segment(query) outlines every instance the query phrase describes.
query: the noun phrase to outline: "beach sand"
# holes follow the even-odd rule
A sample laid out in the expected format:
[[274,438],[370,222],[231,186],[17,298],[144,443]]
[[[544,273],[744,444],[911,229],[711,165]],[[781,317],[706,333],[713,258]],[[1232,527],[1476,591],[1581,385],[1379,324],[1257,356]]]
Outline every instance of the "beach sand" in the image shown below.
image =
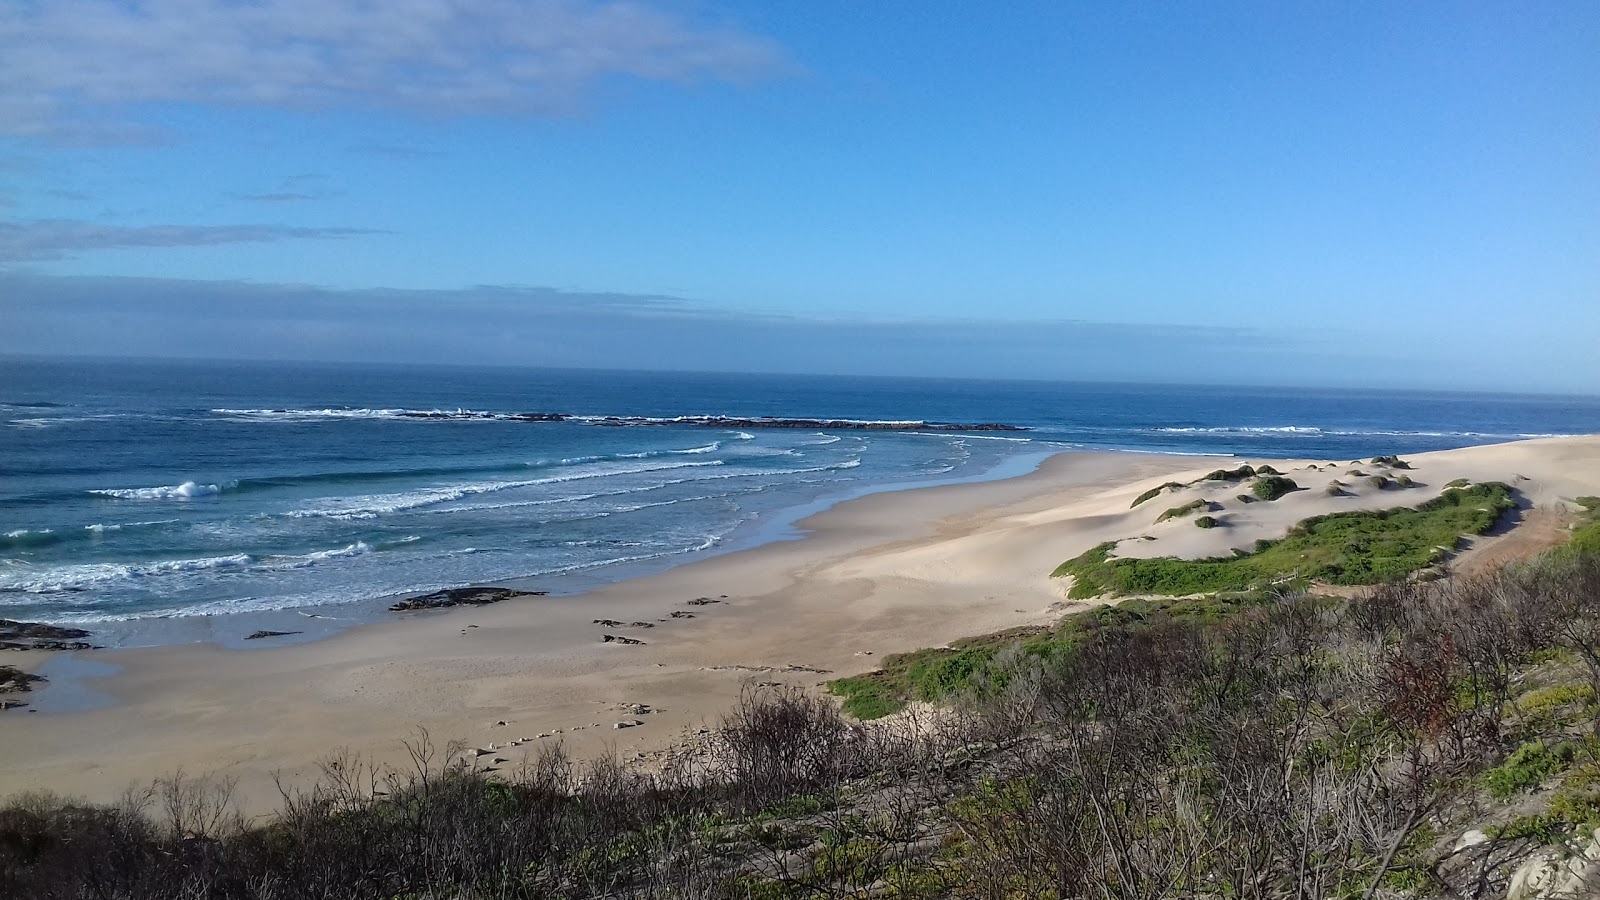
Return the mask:
[[[1103,541],[1152,536],[1118,545],[1121,554],[1209,556],[1278,535],[1299,518],[1336,510],[1412,505],[1440,493],[1451,478],[1505,481],[1521,494],[1524,526],[1478,540],[1456,563],[1514,558],[1560,540],[1576,496],[1600,494],[1600,436],[1529,441],[1408,456],[1416,488],[1377,490],[1345,472],[1376,468],[1323,459],[1271,462],[1305,489],[1273,502],[1238,502],[1239,486],[1211,482],[1164,493],[1130,510],[1131,499],[1147,488],[1260,459],[1076,451],[1049,458],[1036,473],[1012,479],[877,494],[849,501],[801,522],[809,536],[711,558],[571,597],[521,597],[490,606],[408,614],[304,644],[238,650],[205,643],[77,654],[116,672],[75,686],[108,695],[115,703],[81,712],[0,714],[0,795],[39,788],[106,802],[128,787],[177,770],[235,776],[246,811],[267,813],[279,803],[274,777],[296,784],[316,776],[318,760],[343,747],[391,764],[404,760],[404,741],[425,728],[437,744],[458,740],[494,751],[512,769],[529,750],[559,740],[576,756],[614,752],[626,760],[667,745],[689,730],[712,724],[750,681],[819,686],[829,678],[871,670],[882,656],[1015,626],[1051,623],[1069,608],[1065,581],[1048,577],[1057,564]],[[1154,524],[1161,511],[1199,497],[1217,502],[1225,528],[1198,529],[1190,517]],[[36,669],[43,655],[17,652],[8,663]],[[1323,487],[1336,476],[1351,486],[1344,497],[1329,497]],[[606,634],[643,642],[603,641]]]

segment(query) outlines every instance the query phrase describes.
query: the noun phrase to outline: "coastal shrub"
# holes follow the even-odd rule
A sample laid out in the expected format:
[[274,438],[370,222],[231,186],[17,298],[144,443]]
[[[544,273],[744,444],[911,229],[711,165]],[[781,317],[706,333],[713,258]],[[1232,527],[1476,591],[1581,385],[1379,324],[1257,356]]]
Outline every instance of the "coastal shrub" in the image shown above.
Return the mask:
[[1324,492],[1326,496],[1334,497],[1345,496],[1344,486],[1342,482],[1337,481],[1333,481],[1326,486]]
[[1367,484],[1372,487],[1379,490],[1385,489],[1390,485],[1390,481],[1387,477],[1380,475],[1373,475],[1367,479]]
[[1055,576],[1074,576],[1068,597],[1078,599],[1107,595],[1150,594],[1181,594],[1246,589],[1302,579],[1341,585],[1373,584],[1400,578],[1439,561],[1440,547],[1454,547],[1462,534],[1481,534],[1491,529],[1502,513],[1515,506],[1509,486],[1499,483],[1487,483],[1464,489],[1452,489],[1414,508],[1343,512],[1304,519],[1277,541],[1257,540],[1255,552],[1245,557],[1224,557],[1190,560],[1162,557],[1147,559],[1110,557],[1116,542],[1104,543],[1057,567]]
[[1203,508],[1209,508],[1210,502],[1204,499],[1197,499],[1181,506],[1167,509],[1157,518],[1156,523],[1160,523],[1170,519],[1182,517]]
[[1260,475],[1276,475],[1281,474],[1279,471],[1270,465],[1264,464],[1255,468],[1255,474]]
[[1176,482],[1168,482],[1160,486],[1152,488],[1142,493],[1136,497],[1130,506],[1130,509],[1136,507],[1144,502],[1157,496],[1165,490],[1173,490],[1181,488],[1184,486]]
[[1410,469],[1411,465],[1396,455],[1377,456],[1371,460],[1372,464],[1386,466],[1393,469]]
[[1577,744],[1564,742],[1551,746],[1536,740],[1524,744],[1509,755],[1504,762],[1484,774],[1484,782],[1491,795],[1500,798],[1536,788],[1548,778],[1571,765],[1578,751]]
[[1414,480],[1407,474],[1401,474],[1394,479],[1394,483],[1401,488],[1412,488],[1415,484]]
[[1236,495],[1236,499],[1243,503],[1247,504],[1256,502],[1256,498],[1248,494],[1240,494]]
[[1275,500],[1287,493],[1298,489],[1298,484],[1291,479],[1281,476],[1274,475],[1257,479],[1252,486],[1252,493],[1258,498],[1265,501]]
[[1215,528],[1220,524],[1219,520],[1211,516],[1208,515],[1195,518],[1195,525],[1200,528],[1205,529]]
[[1222,469],[1214,470],[1199,480],[1208,481],[1237,481],[1254,476],[1257,470],[1248,464],[1244,464],[1232,470]]
[[1465,478],[1457,478],[1447,483],[1446,487],[1451,488],[1467,487],[1471,482]]

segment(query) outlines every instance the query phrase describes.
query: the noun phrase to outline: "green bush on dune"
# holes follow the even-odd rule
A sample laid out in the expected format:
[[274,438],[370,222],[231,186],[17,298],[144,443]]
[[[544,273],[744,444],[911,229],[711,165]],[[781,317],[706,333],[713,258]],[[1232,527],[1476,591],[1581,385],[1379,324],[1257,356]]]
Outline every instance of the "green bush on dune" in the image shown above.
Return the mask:
[[1185,516],[1193,512],[1210,506],[1209,500],[1197,499],[1181,506],[1167,509],[1155,520],[1158,524],[1169,519]]
[[1286,477],[1273,475],[1257,479],[1252,486],[1252,493],[1258,498],[1265,501],[1275,500],[1287,493],[1299,489],[1297,483]]
[[1244,464],[1233,470],[1220,469],[1210,472],[1199,480],[1206,481],[1237,481],[1257,475],[1257,470],[1248,464]]
[[1150,489],[1138,495],[1130,505],[1130,509],[1135,507],[1157,496],[1165,490],[1175,490],[1185,486],[1176,482],[1168,482],[1164,484]]
[[1116,542],[1106,542],[1059,566],[1054,575],[1075,577],[1069,596],[1076,599],[1105,595],[1152,594],[1174,595],[1250,589],[1290,579],[1344,585],[1370,584],[1399,578],[1437,562],[1465,534],[1481,534],[1490,529],[1502,513],[1514,507],[1510,488],[1498,482],[1451,490],[1414,508],[1334,513],[1302,520],[1283,539],[1258,541],[1252,555],[1190,560],[1167,557],[1147,559],[1111,558]]

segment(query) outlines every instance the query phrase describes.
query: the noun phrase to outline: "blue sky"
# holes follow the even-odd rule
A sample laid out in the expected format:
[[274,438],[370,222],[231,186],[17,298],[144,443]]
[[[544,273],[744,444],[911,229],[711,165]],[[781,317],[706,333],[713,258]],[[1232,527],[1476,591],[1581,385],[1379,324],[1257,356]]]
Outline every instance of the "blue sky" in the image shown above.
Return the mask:
[[600,2],[519,0],[140,0],[12,0],[0,12],[0,223],[0,352],[372,359],[1169,381],[1600,391],[1600,7],[1593,4],[1074,4]]

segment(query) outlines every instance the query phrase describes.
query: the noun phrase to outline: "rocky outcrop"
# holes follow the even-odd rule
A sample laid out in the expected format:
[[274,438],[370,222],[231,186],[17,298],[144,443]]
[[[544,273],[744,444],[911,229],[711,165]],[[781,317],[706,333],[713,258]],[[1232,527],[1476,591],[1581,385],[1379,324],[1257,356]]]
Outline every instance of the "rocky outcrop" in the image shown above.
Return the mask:
[[87,630],[40,623],[34,623],[0,619],[0,649],[15,650],[74,650],[93,649],[95,645],[81,639],[91,636]]
[[41,676],[21,671],[13,667],[0,665],[0,710],[23,707],[28,704],[18,699],[13,699],[11,695],[30,691],[32,683],[46,680]]
[[438,609],[460,606],[477,606],[488,605],[519,596],[542,596],[548,593],[542,591],[528,592],[504,588],[484,587],[467,587],[440,590],[432,593],[405,599],[392,604],[388,610],[397,612]]

